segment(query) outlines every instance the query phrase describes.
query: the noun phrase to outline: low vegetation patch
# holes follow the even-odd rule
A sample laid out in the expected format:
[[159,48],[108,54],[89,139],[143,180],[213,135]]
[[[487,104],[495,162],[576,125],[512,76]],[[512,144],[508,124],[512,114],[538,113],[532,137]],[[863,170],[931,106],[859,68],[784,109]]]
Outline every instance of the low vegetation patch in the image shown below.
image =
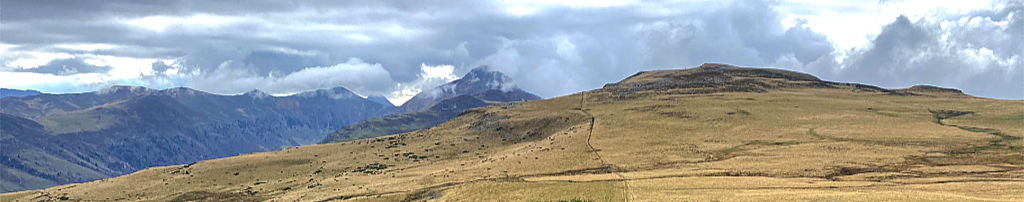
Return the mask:
[[372,163],[365,166],[359,167],[358,167],[351,172],[361,172],[369,174],[373,174],[378,173],[380,169],[381,170],[388,168],[388,166],[384,164],[378,163]]
[[974,112],[972,111],[949,110],[934,110],[928,109],[929,112],[932,113],[934,118],[935,118],[935,122],[941,125],[946,125],[941,122],[943,119],[947,119],[959,116],[961,116],[969,114],[974,114]]

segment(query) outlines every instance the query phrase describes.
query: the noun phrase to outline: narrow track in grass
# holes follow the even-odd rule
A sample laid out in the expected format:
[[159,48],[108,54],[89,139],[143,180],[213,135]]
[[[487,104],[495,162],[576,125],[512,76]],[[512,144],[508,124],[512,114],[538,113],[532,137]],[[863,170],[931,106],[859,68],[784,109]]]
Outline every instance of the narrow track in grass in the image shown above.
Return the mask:
[[632,197],[630,194],[628,178],[621,174],[620,169],[616,166],[612,164],[607,163],[604,159],[600,154],[598,150],[592,145],[591,140],[594,132],[594,128],[596,121],[596,117],[587,111],[586,111],[585,107],[586,91],[580,93],[581,98],[579,110],[591,118],[590,123],[588,135],[586,144],[590,151],[594,153],[600,162],[602,166],[608,168],[611,173],[616,175],[623,182],[624,188],[624,195],[626,201],[632,201]]

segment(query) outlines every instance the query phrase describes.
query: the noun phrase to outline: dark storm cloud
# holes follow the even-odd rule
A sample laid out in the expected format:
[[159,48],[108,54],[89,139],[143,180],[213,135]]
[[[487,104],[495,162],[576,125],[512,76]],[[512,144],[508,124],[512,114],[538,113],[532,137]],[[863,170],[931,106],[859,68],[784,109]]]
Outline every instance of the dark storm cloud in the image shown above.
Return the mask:
[[171,69],[175,68],[171,66],[170,65],[160,61],[156,62],[154,62],[151,66],[152,69],[157,72],[163,72],[169,70],[167,69]]
[[[798,22],[792,27],[783,26],[784,14],[777,12],[774,1],[647,2],[617,6],[570,6],[535,3],[516,4],[529,8],[523,13],[510,13],[508,2],[488,1],[66,1],[3,1],[0,43],[14,45],[16,51],[42,51],[175,60],[171,63],[157,62],[150,67],[155,73],[140,79],[163,86],[183,85],[220,93],[240,93],[256,88],[272,93],[286,93],[344,85],[364,95],[388,95],[404,88],[430,86],[440,80],[423,78],[422,65],[454,65],[458,75],[480,65],[489,65],[512,76],[523,89],[548,97],[594,88],[642,70],[690,67],[707,62],[786,68],[818,74],[827,79],[859,82],[895,87],[919,83],[964,88],[968,93],[1005,98],[1022,98],[1021,90],[989,87],[980,82],[994,76],[1003,85],[1021,84],[1020,59],[1005,63],[1020,54],[1020,20],[1011,20],[1008,30],[980,27],[942,28],[939,23],[961,19],[965,16],[946,16],[940,19],[919,20],[902,18],[887,26],[866,48],[837,51],[827,37]],[[981,11],[968,14],[999,22],[1010,16],[1020,19],[1019,7],[1008,6],[1001,10]],[[56,50],[55,45],[72,43],[113,44],[112,48],[97,50]],[[175,79],[163,80],[170,69],[180,73]],[[810,8],[796,10],[809,13],[821,12]]]
[[[493,53],[484,57],[480,63],[506,70],[525,88],[545,96],[559,95],[600,86],[605,83],[617,81],[640,70],[691,67],[707,62],[719,62],[753,66],[775,66],[776,61],[785,60],[797,64],[809,63],[832,52],[831,45],[824,36],[802,27],[784,28],[780,16],[772,10],[771,4],[760,1],[705,4],[698,8],[684,4],[671,6],[681,11],[663,14],[651,14],[635,7],[597,9],[581,11],[571,10],[553,10],[535,15],[520,27],[516,23],[491,25],[484,22],[473,27],[482,27],[502,33],[526,33],[521,35],[514,34],[504,38],[494,50],[481,50]],[[492,35],[473,33],[468,38]],[[488,43],[485,38],[476,43]]]
[[725,62],[740,65],[769,65],[779,60],[785,60],[799,64],[808,63],[832,52],[833,48],[825,36],[808,29],[801,24],[787,29],[780,24],[781,18],[766,2],[757,3],[738,3],[727,7],[712,9],[698,16],[674,19],[652,23],[642,24],[641,33],[646,37],[642,38],[648,52],[646,60],[647,66],[664,67],[676,67],[680,65],[694,65],[705,62]]
[[324,55],[314,54],[316,55],[291,54],[266,50],[259,50],[248,53],[242,61],[248,65],[255,68],[260,69],[261,72],[292,72],[305,67],[320,66],[330,65],[329,59]]
[[40,73],[58,75],[68,75],[82,73],[106,73],[112,68],[108,66],[97,66],[86,63],[79,59],[71,58],[73,59],[55,59],[44,65],[35,68],[27,69],[19,69],[15,71]]

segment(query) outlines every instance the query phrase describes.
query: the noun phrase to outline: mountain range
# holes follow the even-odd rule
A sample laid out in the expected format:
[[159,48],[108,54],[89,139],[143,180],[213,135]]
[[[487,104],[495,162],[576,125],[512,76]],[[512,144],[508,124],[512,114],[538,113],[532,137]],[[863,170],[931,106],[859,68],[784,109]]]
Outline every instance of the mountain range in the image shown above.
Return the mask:
[[[129,86],[114,86],[94,92],[69,94],[20,94],[3,92],[9,97],[0,98],[0,132],[3,151],[0,161],[2,166],[0,190],[4,192],[41,188],[69,183],[91,181],[125,174],[149,167],[188,163],[246,153],[277,150],[324,141],[325,136],[341,128],[367,119],[405,112],[424,113],[410,108],[397,107],[382,97],[374,96],[364,98],[343,87],[305,92],[287,96],[272,96],[257,90],[237,95],[218,95],[187,88],[175,88],[160,90]],[[494,103],[540,98],[513,87],[507,94],[501,91],[485,93],[479,89],[492,89],[483,83],[504,87],[506,80],[491,80],[473,77],[480,82],[466,83],[461,79],[445,86],[459,85],[458,89],[474,89],[469,91],[448,92],[429,97],[417,96],[416,100],[431,106],[423,111],[437,112],[445,115],[423,120],[405,120],[412,130],[428,128],[449,119],[462,110]],[[486,74],[501,79],[508,79],[500,73],[479,68],[466,75]],[[393,133],[364,134],[359,137],[374,137]]]
[[461,112],[455,118],[430,128],[392,135],[240,155],[181,165],[154,167],[115,178],[0,195],[7,201],[74,200],[189,201],[490,201],[494,200],[527,201],[1024,201],[1024,101],[981,98],[963,94],[959,90],[930,86],[890,89],[861,84],[824,81],[810,74],[774,69],[738,67],[721,64],[706,64],[696,68],[642,72],[596,89],[549,99],[479,107]]
[[147,167],[176,164],[259,151],[270,151],[317,142],[328,132],[346,125],[389,113],[392,107],[368,101],[343,88],[325,89],[283,97],[269,96],[258,91],[230,96],[212,94],[186,88],[156,90],[139,87],[115,86],[95,92],[72,94],[46,94],[24,97],[4,97],[0,103],[4,122],[1,129],[3,149],[3,191],[38,188],[66,183],[94,180],[129,173]]

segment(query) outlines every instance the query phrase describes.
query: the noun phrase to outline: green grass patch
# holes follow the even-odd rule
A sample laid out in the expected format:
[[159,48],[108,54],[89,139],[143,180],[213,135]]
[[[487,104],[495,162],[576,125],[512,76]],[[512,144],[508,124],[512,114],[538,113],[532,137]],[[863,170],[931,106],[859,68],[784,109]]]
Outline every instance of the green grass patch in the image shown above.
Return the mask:
[[823,139],[824,139],[824,137],[816,133],[814,129],[809,129],[808,134],[816,138]]

